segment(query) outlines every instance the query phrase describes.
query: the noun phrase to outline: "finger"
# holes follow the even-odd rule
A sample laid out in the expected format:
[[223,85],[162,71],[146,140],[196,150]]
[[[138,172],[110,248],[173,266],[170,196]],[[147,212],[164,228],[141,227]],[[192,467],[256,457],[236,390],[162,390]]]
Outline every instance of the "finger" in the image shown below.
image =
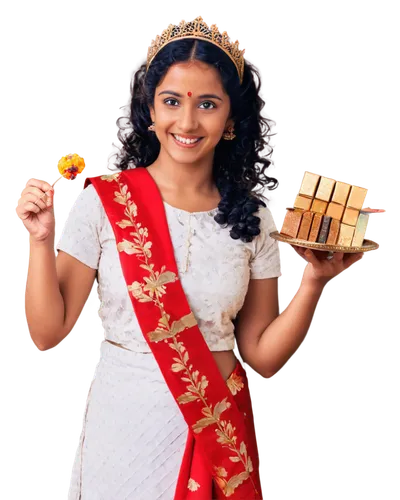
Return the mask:
[[[48,206],[51,199],[51,196],[54,195],[54,190],[52,187],[49,191],[44,192],[40,189],[36,187],[28,187],[25,195],[23,196],[25,197],[29,196],[32,201],[35,202],[41,206],[41,202],[43,202],[44,206]],[[32,199],[31,196],[35,196]]]
[[48,209],[53,209],[54,197],[54,190],[51,190],[48,195],[48,198],[46,204]]
[[307,261],[313,264],[314,265],[319,265],[320,261],[319,260],[312,250],[308,249],[306,249],[305,254],[304,254]]
[[344,252],[335,252],[333,255],[332,260],[336,260],[334,261],[338,262],[342,261],[344,256]]
[[31,186],[36,187],[44,191],[48,191],[53,188],[54,191],[54,186],[50,182],[41,180],[42,179],[35,179],[34,177],[30,177],[30,178],[26,180],[24,186]]
[[304,254],[304,253],[306,249],[302,247],[296,246],[291,244],[291,245],[296,252],[297,253],[303,258],[306,260]]
[[344,264],[345,270],[356,262],[362,259],[362,258],[364,254],[363,252],[360,252],[356,253],[352,253],[346,254],[346,256],[344,258]]
[[23,196],[27,194],[28,193],[34,194],[35,196],[39,198],[43,196],[43,198],[53,192],[54,192],[54,188],[49,188],[51,189],[45,191],[37,187],[33,186],[28,186],[22,191],[21,196]]
[[326,260],[329,255],[329,251],[321,250],[316,250],[313,253],[317,259],[321,261],[322,260]]
[[23,205],[23,211],[22,209],[20,217],[23,221],[24,220],[28,218],[32,212],[35,213],[39,213],[41,210],[41,208],[32,202],[28,201]]
[[48,199],[47,195],[43,196],[42,200],[36,193],[27,192],[29,193],[26,193],[23,199],[28,202],[30,202],[37,206],[42,210],[46,209],[47,203],[47,199]]

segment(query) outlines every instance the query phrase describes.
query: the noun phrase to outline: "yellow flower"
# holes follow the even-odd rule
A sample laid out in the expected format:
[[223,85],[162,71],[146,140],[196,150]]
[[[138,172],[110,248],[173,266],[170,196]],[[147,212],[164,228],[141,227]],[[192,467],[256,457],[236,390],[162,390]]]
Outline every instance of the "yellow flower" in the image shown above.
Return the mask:
[[62,175],[65,182],[72,182],[86,172],[88,165],[88,160],[79,151],[74,150],[63,153],[60,158],[57,158],[56,166],[54,167],[57,175]]

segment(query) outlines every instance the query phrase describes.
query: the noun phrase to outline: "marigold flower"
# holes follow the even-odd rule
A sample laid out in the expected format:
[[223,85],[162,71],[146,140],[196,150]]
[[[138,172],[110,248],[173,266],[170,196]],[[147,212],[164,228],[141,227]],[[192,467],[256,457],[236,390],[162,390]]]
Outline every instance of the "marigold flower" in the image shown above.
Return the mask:
[[86,172],[88,165],[88,160],[79,151],[73,150],[62,154],[60,158],[57,158],[56,166],[54,167],[57,174],[63,178],[65,182],[72,182]]

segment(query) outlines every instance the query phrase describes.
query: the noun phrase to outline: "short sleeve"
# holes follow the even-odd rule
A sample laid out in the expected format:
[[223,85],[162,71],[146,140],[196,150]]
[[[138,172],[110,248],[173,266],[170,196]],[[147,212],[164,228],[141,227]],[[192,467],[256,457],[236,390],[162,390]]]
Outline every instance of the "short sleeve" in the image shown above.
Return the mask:
[[71,255],[93,269],[98,269],[98,266],[101,253],[101,248],[99,236],[100,232],[101,216],[102,203],[93,185],[89,184],[78,196],[70,212],[63,228],[62,233],[56,246],[56,250],[61,250]]
[[254,238],[254,254],[250,262],[250,279],[262,279],[266,278],[279,277],[282,275],[281,271],[280,252],[278,244],[278,241],[269,236],[270,233],[277,230],[270,208],[260,205],[258,212],[254,215],[260,216],[260,234]]

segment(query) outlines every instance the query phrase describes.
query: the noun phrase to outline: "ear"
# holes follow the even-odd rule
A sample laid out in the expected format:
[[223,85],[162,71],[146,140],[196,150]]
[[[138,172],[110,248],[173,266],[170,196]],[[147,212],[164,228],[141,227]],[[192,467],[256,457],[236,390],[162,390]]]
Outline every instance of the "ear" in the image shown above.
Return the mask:
[[154,108],[151,106],[149,106],[149,110],[151,117],[152,122],[155,122],[155,115]]
[[225,128],[227,131],[230,127],[234,127],[234,121],[231,119],[229,119],[226,121]]

